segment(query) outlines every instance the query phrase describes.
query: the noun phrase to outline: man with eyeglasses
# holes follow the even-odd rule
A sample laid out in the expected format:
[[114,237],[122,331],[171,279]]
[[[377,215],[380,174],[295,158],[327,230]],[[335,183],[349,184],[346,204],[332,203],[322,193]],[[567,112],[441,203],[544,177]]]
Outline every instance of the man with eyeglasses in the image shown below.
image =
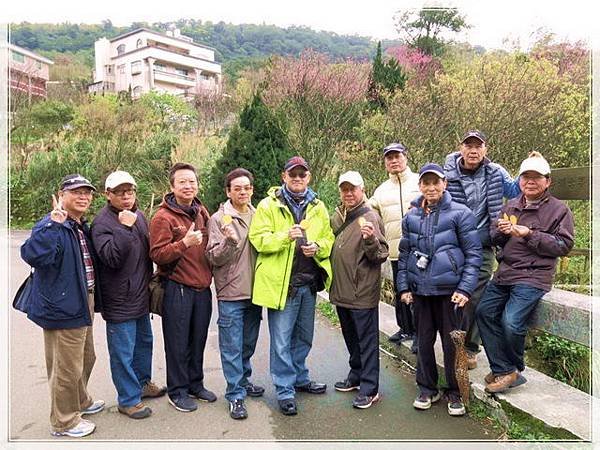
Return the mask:
[[469,369],[477,368],[477,356],[479,352],[480,336],[474,316],[474,312],[492,274],[495,256],[490,236],[490,224],[497,218],[503,203],[503,197],[512,198],[519,194],[518,182],[514,182],[505,169],[500,165],[487,158],[486,136],[480,130],[469,130],[462,138],[458,152],[450,154],[446,158],[444,169],[448,185],[447,189],[455,202],[468,206],[476,216],[478,234],[482,245],[482,263],[479,269],[479,274],[477,286],[464,310],[462,329],[467,331],[465,343],[468,358],[467,363]]
[[550,166],[540,153],[533,151],[521,164],[519,172],[519,183],[522,194],[506,203],[502,208],[498,217],[491,225],[490,230],[492,244],[500,248],[498,255],[499,264],[493,278],[488,284],[475,313],[485,351],[489,361],[491,371],[484,378],[487,392],[498,393],[525,383],[526,379],[521,374],[525,368],[524,359],[524,348],[529,320],[539,301],[546,292],[550,291],[558,257],[568,255],[574,244],[574,222],[572,213],[566,204],[552,196],[548,191],[551,183]]
[[249,232],[249,239],[258,252],[252,298],[253,303],[267,307],[270,337],[270,369],[282,415],[297,415],[296,393],[324,394],[326,390],[326,384],[312,381],[305,363],[313,342],[316,292],[330,286],[332,275],[329,258],[334,238],[329,222],[328,212],[324,204],[308,186],[311,178],[308,164],[301,156],[294,156],[287,161],[282,174],[283,184],[269,189],[268,196],[258,204]]
[[160,397],[166,393],[166,388],[157,386],[151,379],[153,338],[149,315],[149,293],[148,286],[153,267],[149,255],[149,237],[147,221],[142,211],[138,209],[136,198],[137,185],[133,177],[126,171],[114,171],[105,180],[105,194],[108,202],[99,212],[92,224],[92,239],[99,261],[98,271],[100,276],[99,288],[102,294],[103,302],[102,316],[106,322],[106,331],[112,379],[117,391],[118,411],[133,419],[142,419],[150,416],[153,410],[141,401],[148,397]]
[[203,358],[212,311],[212,297],[210,287],[212,279],[212,273],[206,254],[209,214],[198,198],[198,180],[195,167],[186,163],[177,163],[170,169],[169,176],[171,192],[167,193],[150,224],[150,257],[158,266],[159,274],[165,279],[162,324],[167,371],[168,402],[178,411],[191,412],[197,409],[197,401],[216,402],[217,396],[204,386]]
[[413,318],[413,314],[411,306],[400,301],[400,294],[396,291],[398,267],[399,245],[402,234],[402,220],[411,206],[411,202],[420,195],[418,184],[418,174],[413,173],[408,164],[407,155],[408,151],[402,143],[391,143],[383,149],[384,164],[389,178],[379,186],[378,186],[369,200],[369,204],[377,211],[383,220],[385,231],[385,238],[389,245],[389,259],[391,263],[395,295],[395,305],[396,321],[399,328],[398,332],[390,336],[389,340],[394,343],[399,343],[404,340],[412,339],[412,352],[417,353],[417,337],[415,333],[416,329]]
[[52,196],[53,210],[34,225],[30,236],[21,247],[21,257],[34,269],[31,305],[27,313],[28,318],[44,329],[44,347],[51,402],[50,422],[52,436],[82,437],[92,433],[95,429],[94,423],[82,418],[83,415],[97,414],[104,409],[104,400],[93,401],[87,389],[88,381],[96,359],[93,340],[93,324],[94,310],[101,310],[101,297],[96,286],[97,276],[95,255],[88,226],[84,216],[91,204],[95,187],[84,177],[79,174],[70,174],[62,179],[57,198]]

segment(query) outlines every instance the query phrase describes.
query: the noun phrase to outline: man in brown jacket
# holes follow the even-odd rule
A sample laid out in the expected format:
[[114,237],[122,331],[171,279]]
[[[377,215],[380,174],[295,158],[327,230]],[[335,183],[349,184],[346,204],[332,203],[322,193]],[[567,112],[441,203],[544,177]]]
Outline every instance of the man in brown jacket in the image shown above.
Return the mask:
[[381,265],[388,257],[388,246],[385,240],[383,223],[378,214],[365,204],[364,181],[358,172],[350,171],[341,175],[338,183],[342,205],[337,208],[331,219],[331,225],[335,236],[335,240],[331,256],[333,277],[330,293],[330,300],[336,307],[344,339],[350,355],[349,359],[350,371],[346,379],[335,384],[335,389],[342,392],[360,390],[352,403],[355,408],[368,408],[379,399],[378,389],[379,375],[379,342],[378,309],[380,298],[381,276]]
[[217,400],[215,394],[205,388],[203,382],[203,356],[212,310],[210,285],[212,276],[209,264],[205,254],[207,229],[209,213],[197,198],[198,182],[195,169],[191,164],[177,163],[171,168],[169,176],[171,192],[166,194],[150,225],[150,257],[158,265],[160,273],[166,278],[162,322],[167,371],[168,402],[181,412],[190,412],[197,409],[197,404],[191,398],[209,402]]
[[209,240],[207,246],[207,257],[212,265],[218,302],[219,316],[218,320],[219,334],[219,346],[223,371],[227,384],[225,396],[229,403],[230,416],[234,419],[246,419],[248,415],[244,400],[246,396],[259,397],[263,395],[265,388],[253,384],[249,381],[252,371],[250,359],[254,353],[259,332],[262,308],[251,301],[256,252],[248,239],[248,232],[255,210],[251,203],[253,191],[253,176],[247,169],[237,168],[227,174],[225,178],[225,191],[228,199],[209,220]]

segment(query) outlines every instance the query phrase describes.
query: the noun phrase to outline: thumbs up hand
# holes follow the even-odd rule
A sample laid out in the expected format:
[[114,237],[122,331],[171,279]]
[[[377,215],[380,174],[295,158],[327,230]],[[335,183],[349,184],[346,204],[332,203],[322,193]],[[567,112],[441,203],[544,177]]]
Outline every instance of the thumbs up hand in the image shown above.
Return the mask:
[[195,245],[201,245],[203,238],[202,231],[195,231],[195,223],[192,223],[186,234],[183,239],[184,244],[188,247]]

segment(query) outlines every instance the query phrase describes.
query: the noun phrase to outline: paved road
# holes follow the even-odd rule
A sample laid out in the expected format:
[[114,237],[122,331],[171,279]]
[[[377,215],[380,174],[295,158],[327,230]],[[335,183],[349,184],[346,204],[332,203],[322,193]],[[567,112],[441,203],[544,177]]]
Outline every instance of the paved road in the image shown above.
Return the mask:
[[[228,417],[227,403],[223,397],[225,384],[222,374],[218,348],[216,314],[213,315],[205,356],[205,384],[220,397],[214,404],[201,404],[195,413],[181,413],[173,409],[164,398],[148,401],[154,412],[149,419],[134,421],[118,413],[116,406],[116,395],[110,378],[104,321],[96,314],[94,329],[97,359],[89,384],[90,394],[107,402],[106,410],[92,417],[97,426],[96,432],[85,440],[229,440],[413,440],[424,439],[447,440],[496,439],[496,434],[468,417],[458,418],[448,416],[443,402],[424,412],[415,411],[411,405],[415,392],[414,375],[404,372],[396,361],[381,354],[381,402],[368,410],[357,410],[351,407],[352,394],[333,391],[333,383],[343,378],[347,371],[347,353],[339,330],[322,317],[318,317],[313,350],[308,361],[313,378],[328,384],[328,393],[320,396],[298,394],[299,415],[288,418],[279,413],[275,394],[268,372],[268,332],[266,320],[262,323],[256,355],[253,360],[255,374],[251,380],[266,387],[265,397],[248,400],[249,419],[235,422]],[[57,440],[49,436],[49,395],[44,361],[42,331],[21,313],[10,309],[10,411],[9,435],[11,440]],[[14,231],[10,238],[11,296],[29,271],[19,256],[19,246],[28,233]],[[165,384],[166,377],[160,317],[155,317],[152,323],[155,337],[153,379]]]

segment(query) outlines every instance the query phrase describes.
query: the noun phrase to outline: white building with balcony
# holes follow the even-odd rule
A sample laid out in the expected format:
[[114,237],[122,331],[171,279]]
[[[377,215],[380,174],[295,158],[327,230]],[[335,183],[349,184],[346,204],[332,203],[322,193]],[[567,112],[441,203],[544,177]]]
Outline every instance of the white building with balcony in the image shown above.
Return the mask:
[[143,93],[154,91],[165,92],[186,97],[202,91],[219,91],[221,86],[221,65],[215,61],[215,49],[193,42],[192,38],[180,34],[179,30],[168,31],[164,34],[144,28],[141,28],[110,39],[102,38],[95,42],[95,58],[94,83],[89,85],[89,92],[108,92],[131,91],[135,99]]

